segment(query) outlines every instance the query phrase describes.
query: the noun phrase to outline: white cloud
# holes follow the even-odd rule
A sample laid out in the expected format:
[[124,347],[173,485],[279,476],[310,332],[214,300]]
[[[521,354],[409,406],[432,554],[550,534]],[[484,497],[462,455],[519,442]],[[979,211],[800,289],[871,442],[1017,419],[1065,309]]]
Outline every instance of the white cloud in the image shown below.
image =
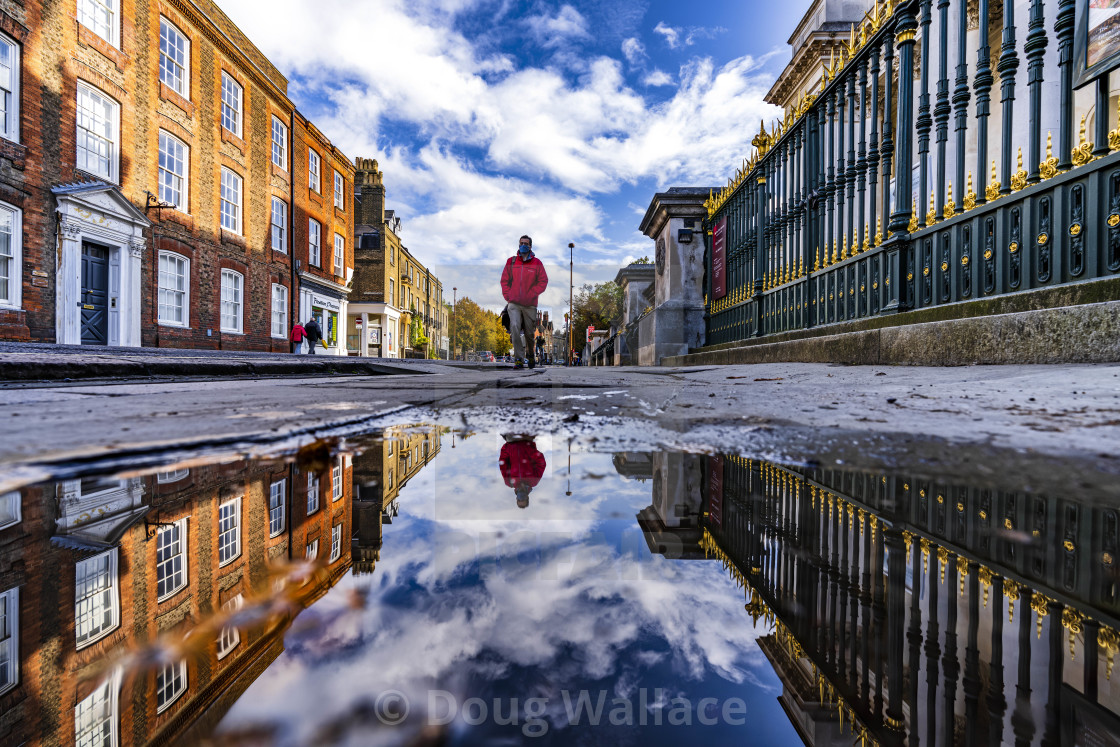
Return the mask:
[[[621,227],[602,207],[603,197],[638,183],[659,189],[674,184],[720,184],[749,151],[750,129],[742,125],[780,114],[761,99],[771,84],[756,58],[743,57],[719,66],[704,57],[689,61],[675,74],[656,70],[646,75],[645,86],[677,86],[671,97],[654,104],[626,81],[623,59],[586,54],[576,76],[567,68],[525,66],[483,37],[467,38],[456,21],[465,13],[483,13],[494,4],[478,0],[385,0],[373,4],[364,0],[275,0],[267,14],[252,0],[228,0],[222,7],[293,82],[291,93],[303,109],[347,155],[378,158],[385,175],[388,202],[405,220],[405,242],[426,264],[499,266],[518,234],[532,233],[542,259],[560,269],[567,264],[566,243],[576,241],[586,278],[612,277],[622,256],[620,241],[629,241],[635,226]],[[529,21],[538,32],[583,39],[590,33],[588,21],[568,4],[552,15],[540,15]],[[620,49],[626,60],[641,60],[645,52],[637,38],[628,38]],[[683,45],[690,34],[659,23],[659,33]],[[476,300],[501,305],[496,288]],[[549,302],[560,303],[560,292],[550,292]]]
[[624,40],[621,47],[621,50],[624,56],[631,65],[636,65],[643,61],[647,56],[644,45],[637,37],[632,37]]
[[656,69],[645,76],[643,80],[643,85],[651,87],[659,87],[673,84],[674,80],[671,75],[659,69]]
[[545,14],[526,17],[525,22],[532,36],[545,47],[555,47],[565,43],[572,39],[590,38],[586,20],[572,5],[563,5],[555,17]]
[[666,43],[671,49],[675,49],[679,47],[681,42],[680,37],[680,30],[669,26],[663,22],[659,22],[654,28],[654,32],[660,34],[664,37]]

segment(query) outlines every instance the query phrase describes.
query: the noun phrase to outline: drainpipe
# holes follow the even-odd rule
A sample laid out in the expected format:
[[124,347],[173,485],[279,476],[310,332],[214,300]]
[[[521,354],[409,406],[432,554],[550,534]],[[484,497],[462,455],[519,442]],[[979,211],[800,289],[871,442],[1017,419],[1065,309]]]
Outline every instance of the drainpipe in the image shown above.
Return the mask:
[[[288,165],[289,175],[289,245],[289,265],[291,281],[291,290],[289,302],[290,309],[289,314],[290,323],[289,328],[300,321],[298,317],[298,283],[295,254],[296,248],[294,239],[295,213],[295,176],[293,164],[294,160],[294,129],[295,119],[294,110],[289,123],[289,161]],[[289,350],[291,351],[290,331],[286,335],[289,339]]]

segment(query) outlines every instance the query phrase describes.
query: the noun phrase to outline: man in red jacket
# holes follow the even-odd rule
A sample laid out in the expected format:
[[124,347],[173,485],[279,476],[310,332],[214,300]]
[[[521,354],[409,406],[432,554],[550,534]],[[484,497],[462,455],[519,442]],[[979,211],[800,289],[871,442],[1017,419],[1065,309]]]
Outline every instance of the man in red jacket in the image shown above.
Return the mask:
[[530,369],[535,368],[534,343],[537,315],[537,300],[547,287],[548,280],[543,263],[532,253],[532,239],[525,235],[520,237],[518,253],[506,261],[501,277],[501,285],[510,319],[510,329],[516,368],[523,368],[526,360],[526,347],[528,347],[528,365]]

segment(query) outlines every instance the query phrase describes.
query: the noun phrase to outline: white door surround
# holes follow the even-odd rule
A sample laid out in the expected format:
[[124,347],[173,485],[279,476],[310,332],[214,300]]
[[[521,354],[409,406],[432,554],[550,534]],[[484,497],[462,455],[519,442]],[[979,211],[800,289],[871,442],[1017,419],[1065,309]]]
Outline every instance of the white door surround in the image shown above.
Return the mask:
[[142,258],[147,244],[143,232],[150,224],[146,217],[121,194],[119,188],[104,182],[96,181],[57,187],[52,190],[58,202],[60,243],[56,264],[56,342],[63,344],[81,344],[81,271],[83,241],[101,245],[109,251],[108,345],[140,347],[142,267]]

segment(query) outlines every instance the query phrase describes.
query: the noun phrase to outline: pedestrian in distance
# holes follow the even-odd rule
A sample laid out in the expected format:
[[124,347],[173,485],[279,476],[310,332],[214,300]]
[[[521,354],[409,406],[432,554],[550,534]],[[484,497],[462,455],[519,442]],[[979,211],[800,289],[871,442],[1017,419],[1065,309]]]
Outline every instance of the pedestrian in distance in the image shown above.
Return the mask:
[[305,327],[297,321],[292,328],[290,336],[290,341],[292,345],[292,354],[301,354],[302,350],[303,341],[307,334]]
[[313,355],[316,354],[315,348],[323,338],[322,330],[315,318],[311,318],[304,326],[305,334],[309,348],[309,353]]
[[523,368],[527,362],[529,369],[535,368],[535,351],[533,345],[533,335],[536,323],[538,298],[546,289],[548,280],[543,263],[532,252],[532,239],[525,234],[520,238],[517,254],[507,260],[503,269],[500,281],[510,320],[510,331],[515,361],[515,368]]

